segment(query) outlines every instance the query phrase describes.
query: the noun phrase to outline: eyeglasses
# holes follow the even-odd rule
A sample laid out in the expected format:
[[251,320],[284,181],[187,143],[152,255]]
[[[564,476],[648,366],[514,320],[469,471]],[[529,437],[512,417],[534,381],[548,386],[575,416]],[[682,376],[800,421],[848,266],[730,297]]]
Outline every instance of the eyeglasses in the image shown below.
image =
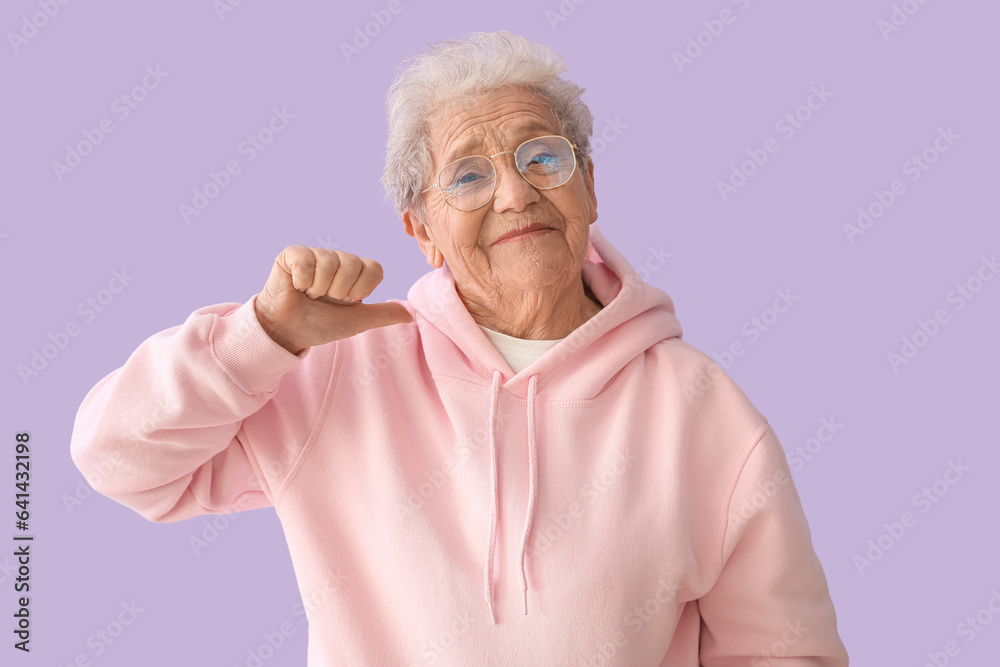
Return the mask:
[[550,135],[527,140],[514,151],[504,151],[489,157],[478,155],[464,157],[445,165],[439,173],[437,183],[423,190],[420,195],[438,186],[446,203],[461,211],[473,211],[490,203],[496,189],[497,173],[492,160],[501,155],[513,153],[518,171],[529,184],[540,190],[552,189],[567,183],[576,170],[576,146],[562,136]]

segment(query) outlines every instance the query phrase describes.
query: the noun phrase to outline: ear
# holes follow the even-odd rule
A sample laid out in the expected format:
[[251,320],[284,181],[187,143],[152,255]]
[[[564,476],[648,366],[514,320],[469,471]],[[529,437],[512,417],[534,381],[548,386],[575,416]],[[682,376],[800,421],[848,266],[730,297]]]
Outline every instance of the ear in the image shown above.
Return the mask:
[[597,211],[597,201],[594,184],[594,163],[592,159],[588,159],[588,163],[586,168],[583,173],[584,182],[585,184],[592,208],[593,216],[592,216],[591,224],[596,221],[598,216]]
[[421,221],[412,208],[408,208],[403,212],[402,219],[406,233],[416,239],[431,268],[441,268],[443,261],[443,256],[433,239],[429,227]]

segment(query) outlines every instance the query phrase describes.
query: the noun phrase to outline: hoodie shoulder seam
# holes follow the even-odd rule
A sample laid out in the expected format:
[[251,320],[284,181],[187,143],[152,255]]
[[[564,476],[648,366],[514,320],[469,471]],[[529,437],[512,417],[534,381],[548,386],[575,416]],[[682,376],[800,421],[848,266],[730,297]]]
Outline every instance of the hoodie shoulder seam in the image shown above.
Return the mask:
[[723,513],[720,523],[720,529],[716,547],[718,554],[717,562],[721,571],[725,564],[724,559],[725,545],[729,529],[729,521],[732,499],[749,459],[760,443],[770,427],[767,418],[762,416],[763,421],[759,424],[750,437],[749,443],[745,446],[737,465],[726,488],[723,505]]
[[341,357],[339,341],[334,341],[332,345],[333,349],[333,358],[324,396],[314,424],[302,448],[280,486],[274,502],[276,512],[278,511],[287,492],[305,461],[314,448],[313,446],[325,421],[338,375],[337,370]]

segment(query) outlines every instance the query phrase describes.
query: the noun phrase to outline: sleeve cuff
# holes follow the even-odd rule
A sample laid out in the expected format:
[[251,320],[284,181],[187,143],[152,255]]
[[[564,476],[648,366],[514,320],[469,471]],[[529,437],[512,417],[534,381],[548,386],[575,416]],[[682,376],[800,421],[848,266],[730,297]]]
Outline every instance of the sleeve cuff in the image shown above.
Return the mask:
[[218,316],[210,334],[211,344],[214,356],[233,381],[249,394],[276,390],[281,377],[304,360],[311,348],[305,348],[296,356],[273,340],[263,329],[255,313],[255,303],[258,295],[254,294],[248,301],[227,314]]

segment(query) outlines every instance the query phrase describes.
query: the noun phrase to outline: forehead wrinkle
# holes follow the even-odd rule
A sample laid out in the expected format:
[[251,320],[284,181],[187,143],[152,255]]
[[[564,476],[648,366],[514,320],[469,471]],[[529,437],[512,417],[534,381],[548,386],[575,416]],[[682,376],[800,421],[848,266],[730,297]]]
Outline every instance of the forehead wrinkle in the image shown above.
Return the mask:
[[[497,129],[502,132],[504,124],[518,123],[512,135],[516,139],[521,139],[518,144],[527,139],[526,135],[539,132],[549,134],[558,131],[549,107],[543,105],[541,113],[531,103],[519,100],[516,104],[519,108],[512,111],[499,109],[491,113],[460,120],[454,131],[455,139],[445,142],[446,156],[441,163],[442,166],[462,157],[469,155],[477,148],[481,148],[488,134],[494,130],[485,126],[506,115],[522,116],[526,111],[532,116],[525,120],[519,117],[508,120],[499,120]],[[444,126],[438,132],[446,137],[451,129],[447,126],[460,119],[461,111],[444,120]],[[463,135],[470,132],[471,136],[460,140]],[[453,143],[451,148],[447,150],[447,143]],[[485,110],[488,105],[484,105],[481,109]]]
[[[464,156],[471,155],[473,150],[481,147],[486,133],[482,135],[474,135],[461,142],[450,151],[444,161],[445,164],[449,163]],[[509,136],[514,138],[515,143],[518,145],[529,138],[527,135],[534,135],[540,132],[549,133],[553,131],[548,123],[537,120],[531,120],[520,126]]]

